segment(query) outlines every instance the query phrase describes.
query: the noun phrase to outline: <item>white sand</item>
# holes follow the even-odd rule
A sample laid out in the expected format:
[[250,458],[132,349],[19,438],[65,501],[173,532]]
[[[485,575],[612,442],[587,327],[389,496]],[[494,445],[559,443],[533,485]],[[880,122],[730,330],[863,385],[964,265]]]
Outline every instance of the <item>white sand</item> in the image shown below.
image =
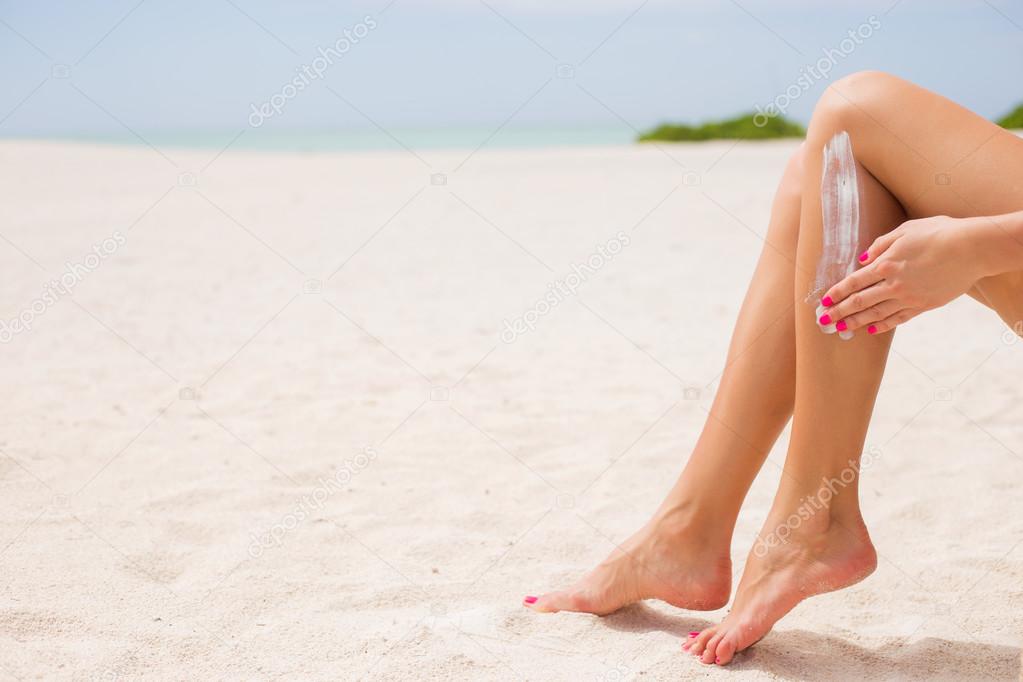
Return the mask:
[[[149,149],[0,143],[2,311],[8,321],[39,296],[44,283],[118,229],[128,241],[1,350],[4,382],[0,538],[0,678],[357,679],[1017,679],[1023,615],[1023,348],[992,314],[965,299],[900,331],[867,442],[880,456],[863,477],[863,508],[882,559],[877,573],[857,587],[803,603],[767,638],[726,670],[705,667],[679,651],[680,637],[722,617],[649,603],[603,619],[580,615],[540,616],[520,607],[521,596],[564,584],[602,558],[645,519],[680,470],[698,434],[721,367],[730,328],[759,250],[773,188],[793,143],[679,145],[666,154],[654,147],[479,152],[454,173],[465,153],[422,153],[432,169],[404,152],[345,155],[268,155],[228,151],[198,175],[198,188],[177,186],[179,172],[200,172],[214,153],[166,151],[177,167]],[[520,315],[621,229],[632,243],[511,345],[498,340],[503,321]],[[733,539],[737,576],[776,487],[786,442],[782,438],[753,488]],[[250,556],[251,537],[290,525],[276,545]],[[300,521],[294,515],[305,495],[318,497]],[[322,293],[301,293],[310,279],[323,279]],[[446,172],[447,185],[430,185],[430,172]],[[322,487],[340,469],[344,486]],[[376,457],[351,463],[367,447]]]

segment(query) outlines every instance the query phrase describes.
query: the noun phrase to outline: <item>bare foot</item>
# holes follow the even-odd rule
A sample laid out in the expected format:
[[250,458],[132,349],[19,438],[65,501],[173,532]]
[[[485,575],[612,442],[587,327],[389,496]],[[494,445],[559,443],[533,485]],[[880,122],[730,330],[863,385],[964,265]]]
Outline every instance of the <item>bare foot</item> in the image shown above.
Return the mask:
[[705,527],[654,520],[631,537],[586,576],[567,589],[524,599],[524,604],[540,612],[574,611],[605,615],[639,600],[656,598],[686,610],[714,610],[726,605],[730,593],[731,567],[729,552],[729,532],[713,533]]
[[[690,637],[682,648],[700,657],[703,663],[728,664],[736,653],[750,647],[766,635],[777,621],[808,597],[848,587],[867,577],[876,567],[876,554],[858,511],[853,519],[845,520],[814,519],[812,528],[798,528],[784,541],[751,552],[740,583],[732,609],[721,623]],[[782,518],[781,524],[769,522],[765,527],[768,533],[784,524],[785,517],[772,514],[771,518]],[[827,512],[820,512],[819,516],[828,516]]]

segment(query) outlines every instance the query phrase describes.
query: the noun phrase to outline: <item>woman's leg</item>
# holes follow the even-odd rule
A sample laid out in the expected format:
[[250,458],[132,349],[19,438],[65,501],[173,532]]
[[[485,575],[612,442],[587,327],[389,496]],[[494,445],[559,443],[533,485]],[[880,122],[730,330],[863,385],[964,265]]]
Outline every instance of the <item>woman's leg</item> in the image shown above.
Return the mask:
[[730,540],[738,512],[751,483],[792,412],[795,383],[794,315],[791,297],[802,188],[801,150],[788,163],[774,201],[766,242],[742,307],[754,311],[737,321],[719,388],[702,433],[684,470],[652,519],[596,568],[570,588],[541,596],[531,607],[541,611],[570,610],[604,614],[643,598],[657,598],[687,609],[716,609],[728,602],[731,584]]
[[[1023,191],[1017,181],[1023,171],[1023,146],[1015,137],[945,99],[885,74],[868,73],[841,80],[827,92],[815,111],[806,142],[806,166],[796,274],[796,389],[793,431],[782,481],[757,546],[751,552],[731,612],[720,625],[705,631],[685,646],[707,663],[729,663],[734,653],[755,643],[803,598],[851,585],[872,572],[877,560],[860,515],[857,489],[859,458],[892,336],[859,334],[847,343],[819,332],[812,307],[802,303],[813,282],[804,272],[814,267],[821,252],[822,232],[820,185],[823,146],[839,131],[848,131],[859,167],[861,189],[861,247],[902,222],[904,206],[912,217],[927,215],[978,215],[1002,213],[1023,207]],[[955,192],[942,191],[941,169],[959,168],[964,172],[951,175]]]
[[[872,572],[877,561],[860,513],[857,489],[858,462],[892,336],[859,334],[849,342],[822,333],[815,320],[814,307],[803,302],[814,284],[812,273],[822,250],[820,183],[822,147],[831,129],[812,125],[808,137],[807,171],[797,257],[802,270],[796,273],[793,295],[797,308],[795,322],[797,380],[792,435],[779,489],[757,544],[748,559],[732,610],[721,625],[703,631],[689,649],[709,662],[727,663],[735,649],[743,649],[761,638],[775,622],[805,597],[849,586]],[[861,194],[860,249],[905,220],[901,206],[861,166],[858,171]]]

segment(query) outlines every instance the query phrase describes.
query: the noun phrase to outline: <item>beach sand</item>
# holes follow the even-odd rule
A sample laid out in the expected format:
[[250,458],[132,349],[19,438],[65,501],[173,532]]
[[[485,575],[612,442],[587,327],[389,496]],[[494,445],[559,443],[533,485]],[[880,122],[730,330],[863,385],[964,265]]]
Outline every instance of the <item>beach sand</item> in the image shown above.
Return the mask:
[[[0,679],[435,679],[529,680],[830,679],[1018,679],[1023,621],[1023,344],[990,312],[968,299],[914,321],[898,333],[867,441],[872,461],[861,479],[863,510],[881,559],[877,573],[855,587],[805,602],[727,670],[704,666],[678,649],[685,634],[719,620],[726,610],[697,614],[652,601],[604,618],[573,614],[539,615],[521,607],[521,597],[564,585],[603,558],[646,519],[685,463],[713,397],[735,315],[760,250],[773,190],[795,142],[410,153],[304,154],[162,150],[34,142],[0,142],[2,320],[16,318],[74,263],[73,292],[37,302],[30,329],[5,334],[0,537]],[[777,444],[746,502],[733,542],[736,580],[779,480],[788,435]],[[579,285],[551,306],[538,305],[554,282]],[[534,327],[513,338],[504,325],[525,315]]]

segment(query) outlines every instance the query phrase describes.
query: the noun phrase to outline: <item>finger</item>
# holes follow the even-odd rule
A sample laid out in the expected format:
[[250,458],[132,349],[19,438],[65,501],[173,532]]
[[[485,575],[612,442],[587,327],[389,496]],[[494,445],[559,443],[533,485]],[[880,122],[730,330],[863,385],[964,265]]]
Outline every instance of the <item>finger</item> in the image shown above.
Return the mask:
[[916,316],[917,312],[904,309],[884,319],[869,325],[867,329],[868,333],[873,335],[885,333],[891,331],[897,326]]
[[893,297],[890,288],[885,283],[881,282],[860,291],[853,293],[840,302],[827,309],[818,319],[818,323],[824,326],[835,323],[840,320],[846,320],[855,315]]
[[829,308],[839,303],[852,294],[876,283],[883,279],[872,264],[849,275],[829,289],[820,301],[825,308]]
[[886,319],[897,313],[906,307],[896,299],[889,299],[870,307],[858,313],[843,319],[845,329],[852,331],[867,326],[878,321]]
[[903,235],[902,228],[900,227],[877,238],[858,258],[859,262],[863,264],[867,264],[875,261],[882,254],[899,238]]

